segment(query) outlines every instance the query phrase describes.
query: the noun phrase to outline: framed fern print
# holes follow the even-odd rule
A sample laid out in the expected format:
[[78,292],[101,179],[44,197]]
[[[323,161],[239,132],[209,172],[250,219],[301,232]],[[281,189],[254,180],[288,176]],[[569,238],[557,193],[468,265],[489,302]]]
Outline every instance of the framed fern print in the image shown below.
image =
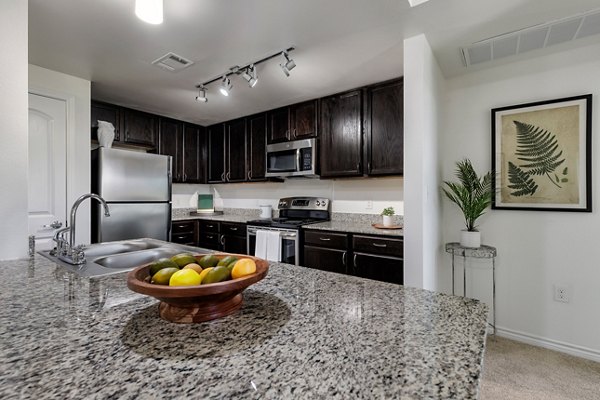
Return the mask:
[[494,176],[494,195],[492,209],[592,212],[591,169],[591,136],[592,94],[579,96],[498,108],[492,110],[492,169]]

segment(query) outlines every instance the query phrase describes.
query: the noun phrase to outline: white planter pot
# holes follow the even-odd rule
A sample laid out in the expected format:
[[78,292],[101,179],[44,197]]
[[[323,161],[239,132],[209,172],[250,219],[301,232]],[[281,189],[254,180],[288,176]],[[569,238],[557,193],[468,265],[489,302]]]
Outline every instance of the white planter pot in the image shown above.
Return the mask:
[[473,231],[461,230],[461,237],[460,242],[461,246],[472,248],[477,248],[481,246],[481,233],[478,231]]
[[393,216],[385,216],[384,214],[383,219],[383,225],[387,227],[392,226],[393,224]]

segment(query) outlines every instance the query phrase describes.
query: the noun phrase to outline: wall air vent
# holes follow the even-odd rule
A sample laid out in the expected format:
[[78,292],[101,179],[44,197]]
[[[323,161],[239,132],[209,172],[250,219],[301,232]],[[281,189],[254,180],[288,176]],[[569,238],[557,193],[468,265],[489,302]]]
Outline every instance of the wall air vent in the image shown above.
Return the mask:
[[461,54],[466,67],[491,61],[511,56],[594,35],[600,33],[600,8],[585,13],[541,24],[500,35],[479,41],[461,49]]
[[170,52],[152,62],[152,64],[157,66],[163,69],[173,72],[177,72],[186,68],[192,65],[193,63],[192,61],[180,56]]

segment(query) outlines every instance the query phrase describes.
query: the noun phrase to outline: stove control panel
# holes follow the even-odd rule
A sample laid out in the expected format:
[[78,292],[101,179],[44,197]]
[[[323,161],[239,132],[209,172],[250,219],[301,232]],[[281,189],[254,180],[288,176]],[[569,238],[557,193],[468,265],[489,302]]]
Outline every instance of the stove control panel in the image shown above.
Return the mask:
[[279,200],[278,207],[279,209],[312,210],[321,210],[328,211],[330,202],[329,199],[324,198],[308,197],[291,197],[287,198],[282,198]]

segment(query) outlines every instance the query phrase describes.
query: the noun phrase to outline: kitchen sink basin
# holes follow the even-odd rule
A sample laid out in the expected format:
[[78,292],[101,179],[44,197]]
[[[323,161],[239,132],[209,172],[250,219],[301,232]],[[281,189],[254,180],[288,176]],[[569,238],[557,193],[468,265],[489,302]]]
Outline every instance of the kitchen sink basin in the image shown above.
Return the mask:
[[140,239],[94,244],[87,246],[84,250],[87,262],[80,265],[73,265],[65,262],[50,254],[49,250],[39,251],[38,253],[65,268],[81,276],[88,277],[95,277],[116,274],[132,270],[136,267],[164,257],[169,257],[182,252],[208,252],[208,251],[193,247],[153,239],[146,238]]

